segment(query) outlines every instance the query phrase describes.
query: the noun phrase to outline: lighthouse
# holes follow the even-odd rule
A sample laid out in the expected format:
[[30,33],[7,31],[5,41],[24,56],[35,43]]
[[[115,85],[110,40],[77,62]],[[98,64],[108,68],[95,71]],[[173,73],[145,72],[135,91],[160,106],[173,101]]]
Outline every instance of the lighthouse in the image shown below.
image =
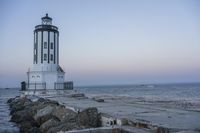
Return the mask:
[[33,57],[33,66],[32,68],[28,70],[27,75],[28,77],[27,86],[26,88],[31,90],[32,89],[60,89],[64,89],[66,85],[65,80],[65,73],[61,67],[59,65],[59,34],[58,27],[54,26],[52,23],[52,18],[48,16],[48,14],[40,19],[42,20],[42,21],[40,25],[35,26],[34,32],[34,36]]

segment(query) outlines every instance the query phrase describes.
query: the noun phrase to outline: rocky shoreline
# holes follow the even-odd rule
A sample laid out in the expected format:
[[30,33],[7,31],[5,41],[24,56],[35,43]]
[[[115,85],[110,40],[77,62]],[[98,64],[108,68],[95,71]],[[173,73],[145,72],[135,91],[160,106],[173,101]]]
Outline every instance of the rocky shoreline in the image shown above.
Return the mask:
[[[7,102],[9,104],[10,108],[11,121],[16,123],[18,125],[20,133],[72,133],[70,132],[77,133],[136,133],[176,133],[184,131],[190,133],[196,133],[200,131],[197,129],[193,130],[189,129],[167,128],[161,125],[157,125],[153,124],[149,121],[142,120],[138,119],[131,119],[133,114],[126,116],[126,112],[117,112],[117,108],[125,109],[130,109],[126,108],[119,106],[122,101],[124,106],[126,102],[123,102],[123,99],[119,99],[117,102],[112,99],[111,100],[101,97],[96,97],[90,98],[86,97],[83,93],[62,93],[58,91],[58,92],[41,93],[36,95],[29,94],[28,92],[22,94],[14,98],[9,99]],[[116,112],[123,114],[127,117],[120,117],[115,116]],[[137,109],[138,108],[132,108]]]
[[93,107],[87,108],[81,111],[76,112],[70,109],[69,109],[55,101],[43,98],[40,98],[34,101],[32,100],[26,96],[21,97],[17,96],[19,97],[12,98],[7,101],[8,105],[9,103],[10,109],[11,121],[17,123],[19,127],[20,131],[20,133],[56,133],[60,131],[64,131],[77,130],[88,128],[93,128],[100,127],[101,125],[100,121],[101,117],[99,112],[98,112],[97,108]]

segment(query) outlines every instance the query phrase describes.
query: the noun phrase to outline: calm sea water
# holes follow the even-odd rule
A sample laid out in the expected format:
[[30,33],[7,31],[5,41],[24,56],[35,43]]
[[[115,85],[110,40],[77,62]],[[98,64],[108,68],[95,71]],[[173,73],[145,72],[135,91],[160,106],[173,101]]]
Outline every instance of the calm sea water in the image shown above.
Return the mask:
[[[102,95],[107,96],[111,96],[116,97],[114,96],[130,97],[138,99],[143,99],[146,101],[181,101],[188,102],[192,105],[193,109],[195,106],[199,106],[198,109],[200,109],[200,83],[198,84],[172,84],[152,85],[154,84],[148,85],[137,85],[105,86],[81,87],[77,87],[74,89],[84,93],[88,96],[90,97]],[[17,126],[13,123],[9,122],[10,118],[9,113],[9,108],[6,102],[9,98],[14,97],[20,94],[19,89],[0,89],[0,133],[15,133],[19,132]]]
[[172,101],[176,101],[176,100],[180,101],[180,100],[184,101],[188,101],[200,103],[200,83],[194,83],[192,84],[160,84],[138,85],[132,85],[112,86],[103,86],[83,87],[74,88],[77,89],[79,91],[84,93],[89,96],[107,95],[114,96],[124,96],[136,98],[142,98],[146,100],[151,100]]
[[9,122],[10,118],[9,113],[10,113],[8,103],[7,105],[7,100],[10,98],[12,98],[18,95],[19,95],[19,89],[0,89],[0,133],[17,133],[19,132],[18,128],[15,123]]

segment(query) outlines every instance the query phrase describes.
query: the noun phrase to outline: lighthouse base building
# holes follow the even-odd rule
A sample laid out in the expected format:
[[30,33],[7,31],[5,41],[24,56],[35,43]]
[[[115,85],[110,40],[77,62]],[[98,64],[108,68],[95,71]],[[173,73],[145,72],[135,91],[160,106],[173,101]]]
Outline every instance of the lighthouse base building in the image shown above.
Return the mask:
[[[46,68],[44,68],[43,65],[41,69],[33,68],[33,70],[27,72],[29,83],[28,81],[27,88],[30,89],[66,89],[67,87],[67,83],[70,84],[67,82],[65,82],[65,73],[60,66],[49,66]],[[48,68],[49,67],[51,68]],[[41,70],[42,69],[42,72]]]
[[41,18],[42,20],[42,24],[35,26],[34,35],[33,59],[33,67],[27,71],[28,80],[26,85],[26,89],[30,90],[35,89],[33,90],[50,89],[72,89],[73,87],[73,83],[71,82],[65,82],[65,73],[61,67],[59,65],[59,32],[57,27],[53,25],[52,24],[52,18],[50,18],[47,13],[46,16]]

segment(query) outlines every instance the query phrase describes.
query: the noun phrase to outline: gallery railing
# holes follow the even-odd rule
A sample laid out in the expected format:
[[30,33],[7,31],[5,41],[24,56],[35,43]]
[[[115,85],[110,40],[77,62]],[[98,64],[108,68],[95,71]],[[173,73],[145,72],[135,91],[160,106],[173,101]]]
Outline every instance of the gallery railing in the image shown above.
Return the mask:
[[64,89],[64,83],[54,83],[54,89]]
[[[43,90],[50,89],[52,88],[47,88],[47,84],[45,82],[41,83],[27,83],[24,81],[22,82],[21,83],[21,90],[36,90],[34,91],[39,90]],[[62,89],[73,90],[73,82],[71,81],[67,81],[69,82],[60,83],[56,83],[58,82],[54,83],[54,89]]]
[[73,88],[73,82],[69,82],[59,83],[55,82],[57,83],[54,83],[54,89],[65,89],[72,90]]
[[46,83],[45,82],[43,83],[28,83],[26,84],[26,88],[35,90],[40,89],[46,89]]

